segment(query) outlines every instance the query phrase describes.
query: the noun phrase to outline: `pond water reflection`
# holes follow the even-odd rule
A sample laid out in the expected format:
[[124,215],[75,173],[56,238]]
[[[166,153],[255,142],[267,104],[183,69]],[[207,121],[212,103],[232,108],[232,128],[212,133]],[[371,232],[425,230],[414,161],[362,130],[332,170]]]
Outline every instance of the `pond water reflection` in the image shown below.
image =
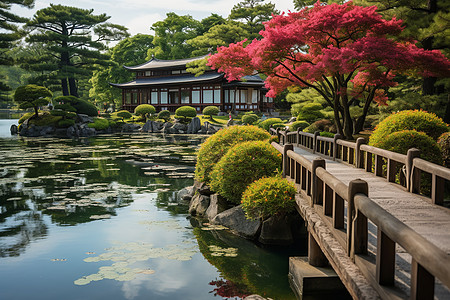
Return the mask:
[[116,135],[77,140],[68,140],[48,138],[0,138],[0,273],[1,299],[206,299],[237,298],[256,293],[276,299],[294,299],[287,278],[287,252],[264,249],[222,230],[211,228],[188,218],[187,204],[176,202],[176,191],[193,183],[195,152],[204,137],[192,136],[130,135]]

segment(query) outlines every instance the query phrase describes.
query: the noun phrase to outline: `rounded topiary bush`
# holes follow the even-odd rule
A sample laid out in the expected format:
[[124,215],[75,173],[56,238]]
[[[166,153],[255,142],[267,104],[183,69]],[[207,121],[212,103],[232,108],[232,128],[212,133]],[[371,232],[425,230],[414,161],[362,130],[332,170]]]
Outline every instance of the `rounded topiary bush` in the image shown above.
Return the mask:
[[258,179],[275,175],[281,164],[281,154],[275,148],[265,141],[250,141],[237,144],[231,148],[227,152],[214,167],[211,173],[211,180],[210,185],[212,190],[218,193],[227,199],[227,200],[236,204],[240,204],[242,194],[250,183]]
[[89,128],[93,128],[97,130],[104,130],[108,128],[109,126],[110,125],[108,120],[103,118],[95,118],[93,123],[89,123],[88,126]]
[[441,150],[441,153],[444,165],[447,167],[450,167],[450,132],[446,132],[439,137],[437,142]]
[[176,118],[181,117],[188,118],[192,118],[196,117],[197,113],[196,109],[194,107],[188,106],[180,106],[175,112],[175,116]]
[[162,119],[166,121],[166,122],[171,119],[170,118],[171,114],[170,111],[166,110],[163,110],[159,112],[157,116],[158,119]]
[[268,177],[266,178],[262,178],[250,184],[242,195],[242,202],[241,200],[242,207],[248,219],[258,219],[260,218],[265,219],[274,215],[283,215],[295,211],[295,195],[296,191],[294,184],[283,178],[279,177]]
[[268,131],[269,131],[270,127],[275,124],[281,124],[283,123],[281,119],[279,118],[269,118],[263,121],[258,124],[258,127],[262,128]]
[[57,102],[61,104],[68,104],[72,106],[72,107],[76,109],[76,113],[81,114],[85,114],[91,116],[96,116],[98,115],[98,111],[96,106],[89,102],[78,98],[73,96],[59,96],[54,99],[54,102]]
[[436,141],[431,138],[424,133],[413,130],[405,130],[401,131],[395,132],[387,136],[381,141],[377,143],[377,147],[394,152],[403,154],[407,154],[407,151],[411,148],[416,148],[420,150],[420,157],[425,160],[440,164],[442,163],[442,158],[440,149]]
[[59,120],[57,124],[57,127],[66,128],[71,126],[75,124],[75,120],[71,119],[61,119],[63,120]]
[[419,132],[423,132],[435,140],[441,135],[448,130],[448,125],[433,113],[429,113],[421,110],[406,110],[391,115],[379,123],[370,137],[369,144],[376,147],[380,147],[379,143],[383,142],[387,136],[394,132],[406,130],[415,130]]
[[309,123],[311,123],[317,120],[322,119],[324,118],[324,114],[320,111],[323,107],[320,103],[308,103],[303,106],[300,111],[297,117],[297,121],[305,121]]
[[245,114],[247,115],[243,115],[241,121],[242,119],[242,123],[248,125],[252,125],[260,118],[255,114]]
[[210,116],[211,120],[213,116],[218,115],[219,111],[220,111],[218,107],[216,106],[207,106],[202,110],[203,115]]
[[197,181],[208,183],[210,182],[210,174],[212,171],[214,165],[226,154],[229,149],[238,143],[248,141],[265,140],[269,140],[270,136],[266,131],[255,126],[231,126],[220,130],[216,133],[208,138],[201,146],[197,154],[197,160],[195,172],[195,177]]
[[76,109],[72,106],[69,104],[66,103],[62,104],[58,104],[54,106],[54,109],[57,109],[65,111],[76,112]]
[[292,131],[297,131],[298,129],[302,130],[311,125],[308,122],[304,121],[296,121],[289,125],[289,130]]
[[143,104],[139,105],[135,108],[134,113],[139,116],[144,117],[148,114],[152,114],[156,112],[156,110],[154,106],[149,104]]
[[122,110],[118,112],[117,111],[116,116],[122,118],[122,120],[131,118],[132,116],[132,115],[129,111],[125,110]]

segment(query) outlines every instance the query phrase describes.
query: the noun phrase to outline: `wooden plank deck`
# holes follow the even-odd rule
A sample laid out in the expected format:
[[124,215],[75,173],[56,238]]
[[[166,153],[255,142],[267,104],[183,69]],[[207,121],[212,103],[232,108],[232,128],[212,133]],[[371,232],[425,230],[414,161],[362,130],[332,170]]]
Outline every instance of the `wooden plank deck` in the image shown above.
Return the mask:
[[[311,161],[316,158],[320,157],[326,160],[326,170],[346,184],[355,179],[361,179],[367,181],[369,188],[369,197],[384,209],[441,249],[450,255],[450,209],[443,207],[431,204],[430,200],[417,194],[408,193],[405,189],[398,185],[388,182],[383,178],[354,167],[345,163],[340,163],[312,153],[300,148],[294,147],[294,151]],[[402,249],[397,244],[396,267],[396,286],[406,291],[409,291],[410,279],[410,269],[411,257]],[[369,253],[375,254],[377,229],[375,225],[369,224],[370,233],[369,236]],[[450,290],[437,282],[435,289],[435,299],[450,299]]]

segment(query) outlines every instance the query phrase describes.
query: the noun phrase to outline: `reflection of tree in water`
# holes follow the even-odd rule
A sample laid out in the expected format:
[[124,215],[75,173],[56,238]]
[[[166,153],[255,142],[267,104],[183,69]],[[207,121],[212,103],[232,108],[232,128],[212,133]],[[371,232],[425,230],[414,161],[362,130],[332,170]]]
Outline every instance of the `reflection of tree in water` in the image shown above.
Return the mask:
[[[241,297],[240,294],[258,294],[264,297],[268,297],[280,299],[296,299],[289,286],[287,275],[288,275],[288,259],[289,255],[299,254],[295,247],[279,249],[265,249],[258,246],[253,242],[241,238],[226,231],[205,231],[198,227],[194,229],[194,233],[197,239],[201,253],[209,263],[217,268],[224,279],[224,282],[217,281],[213,284],[217,286],[212,292],[222,292],[235,293],[235,295],[227,295],[227,297]],[[237,257],[228,257],[224,255],[218,255],[211,252],[211,245],[218,246],[224,248],[237,248]]]
[[219,279],[220,280],[214,280],[209,283],[210,285],[215,286],[217,287],[212,290],[214,296],[220,296],[226,299],[232,297],[237,297],[244,298],[248,296],[249,296],[249,294],[245,292],[245,286],[231,282],[232,281]]

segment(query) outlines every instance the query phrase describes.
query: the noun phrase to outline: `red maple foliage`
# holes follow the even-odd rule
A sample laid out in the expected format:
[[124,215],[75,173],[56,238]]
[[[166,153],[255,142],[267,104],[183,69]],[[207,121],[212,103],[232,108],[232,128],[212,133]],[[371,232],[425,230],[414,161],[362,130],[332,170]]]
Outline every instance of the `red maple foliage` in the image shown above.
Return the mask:
[[356,6],[351,1],[341,5],[337,4],[326,5],[318,2],[311,8],[306,8],[298,12],[291,12],[277,16],[265,23],[265,29],[260,32],[262,40],[244,41],[218,48],[218,52],[209,58],[208,65],[224,73],[231,82],[256,71],[267,74],[266,87],[270,89],[267,96],[273,97],[290,86],[301,86],[315,89],[334,110],[334,115],[338,132],[347,138],[351,138],[354,130],[349,108],[353,105],[363,106],[363,111],[356,121],[357,132],[361,129],[371,103],[386,104],[387,98],[383,89],[397,85],[393,78],[398,74],[430,76],[448,76],[450,72],[450,61],[438,50],[426,50],[416,47],[413,41],[406,41],[399,38],[403,28],[402,21],[397,19],[385,20],[376,12],[377,6],[366,7]]

